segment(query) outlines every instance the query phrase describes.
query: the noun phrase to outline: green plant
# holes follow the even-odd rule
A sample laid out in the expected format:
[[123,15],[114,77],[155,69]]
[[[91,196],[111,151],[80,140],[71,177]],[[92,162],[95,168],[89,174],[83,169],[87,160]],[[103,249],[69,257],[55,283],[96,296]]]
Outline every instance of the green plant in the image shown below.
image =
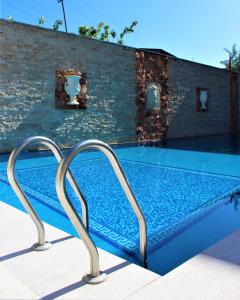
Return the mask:
[[44,16],[41,16],[38,20],[38,24],[36,25],[40,26],[44,24],[45,23],[45,19]]
[[99,23],[96,27],[92,26],[83,25],[79,27],[79,32],[80,36],[82,36],[101,40],[102,41],[110,41],[116,42],[119,44],[123,44],[124,42],[124,38],[126,34],[133,33],[138,23],[137,21],[133,21],[130,26],[126,26],[123,30],[118,36],[115,30],[111,29],[109,25],[107,25],[103,22],[99,22]]
[[7,19],[8,21],[13,22],[14,22],[14,20],[12,16],[10,14]]
[[226,69],[230,70],[234,72],[239,72],[240,74],[240,50],[237,49],[237,47],[236,43],[233,45],[231,50],[224,48],[224,50],[228,53],[229,57],[227,60],[224,60],[219,63],[223,64],[226,68]]
[[129,27],[126,26],[120,34],[120,38],[118,39],[118,43],[121,44],[123,44],[124,40],[123,39],[126,34],[132,33],[134,32],[134,28],[136,27],[138,23],[137,21],[133,21]]
[[[115,30],[111,29],[109,25],[107,25],[103,22],[99,22],[99,24],[95,27],[93,26],[83,25],[78,28],[79,35],[82,36],[101,40],[102,41],[110,41],[115,42],[119,44],[123,44],[124,42],[124,38],[127,34],[132,33],[135,31],[135,27],[136,27],[138,23],[139,22],[135,20],[129,25],[131,26],[126,26],[119,35],[117,34]],[[53,30],[59,30],[59,28],[63,25],[63,21],[59,19],[57,19],[53,25]],[[38,20],[37,26],[41,26],[45,23],[45,19],[42,15]],[[13,22],[14,20],[11,15],[8,15],[8,20]]]
[[63,23],[62,20],[58,19],[57,19],[54,24],[53,26],[53,30],[54,30],[58,31],[60,27],[61,27]]

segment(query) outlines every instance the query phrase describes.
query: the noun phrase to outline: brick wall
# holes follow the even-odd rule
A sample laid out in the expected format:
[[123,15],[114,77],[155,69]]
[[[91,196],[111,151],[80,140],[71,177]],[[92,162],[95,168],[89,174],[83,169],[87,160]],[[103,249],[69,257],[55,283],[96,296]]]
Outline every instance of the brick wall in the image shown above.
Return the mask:
[[[68,34],[17,23],[0,20],[0,152],[10,151],[17,143],[27,137],[34,135],[44,135],[54,140],[58,145],[67,147],[80,140],[91,138],[97,138],[107,142],[124,142],[135,141],[140,137],[136,134],[138,126],[139,98],[137,84],[136,55],[136,49],[80,37],[76,35]],[[230,132],[230,102],[230,79],[228,71],[180,59],[176,60],[170,57],[168,61],[168,74],[163,75],[168,78],[169,96],[161,100],[161,105],[168,108],[166,121],[164,116],[164,125],[168,130],[168,138],[221,134]],[[86,74],[88,83],[87,88],[87,110],[55,110],[55,72],[59,69],[63,70],[74,69]],[[196,112],[196,87],[201,88],[207,88],[209,92],[209,112]],[[143,73],[144,78],[151,73],[151,67],[146,66],[147,73]],[[156,59],[161,69],[162,59]],[[162,85],[162,70],[158,82]],[[159,125],[155,124],[152,128],[159,130]],[[159,132],[150,136],[160,137]]]
[[[168,68],[169,70],[169,85],[170,95],[169,97],[168,138],[195,136],[213,135],[217,134],[230,133],[230,76],[228,71],[184,60],[169,58]],[[208,88],[209,94],[209,107],[208,112],[196,112],[196,87],[204,88]]]
[[240,102],[239,104],[240,100],[240,75],[238,75],[238,120],[239,130],[240,128]]
[[[10,151],[16,143],[27,137],[34,135],[44,135],[52,139],[61,146],[68,146],[80,140],[91,138],[97,138],[107,142],[136,141],[136,126],[135,122],[136,110],[135,99],[136,95],[135,72],[135,50],[109,43],[105,43],[69,34],[42,29],[32,26],[8,22],[1,20],[0,25],[0,128],[0,152]],[[88,80],[88,97],[86,110],[55,110],[55,69],[68,69],[73,68],[86,73]]]
[[238,78],[238,74],[234,72],[231,72],[230,77],[230,100],[231,104],[230,105],[231,109],[230,116],[230,123],[231,121],[230,127],[230,131],[232,136],[234,136],[238,135],[239,131],[239,118],[238,113],[239,109],[238,105],[239,105],[238,101],[239,97]]

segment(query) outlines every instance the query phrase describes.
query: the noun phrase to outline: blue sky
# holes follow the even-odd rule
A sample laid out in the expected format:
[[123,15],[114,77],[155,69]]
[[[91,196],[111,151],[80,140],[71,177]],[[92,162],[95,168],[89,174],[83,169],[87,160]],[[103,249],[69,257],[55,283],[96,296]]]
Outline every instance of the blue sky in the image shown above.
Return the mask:
[[[218,63],[227,56],[223,48],[231,48],[233,43],[237,43],[239,49],[240,47],[240,0],[159,0],[101,0],[64,0],[67,18],[68,27],[70,32],[77,32],[77,28],[81,25],[97,25],[99,21],[103,21],[108,24],[118,32],[126,25],[130,24],[132,20],[138,20],[139,23],[134,33],[128,36],[125,40],[125,44],[135,47],[144,47],[161,48],[179,57],[219,67],[223,67]],[[62,14],[61,5],[55,0],[0,0],[0,16],[5,19],[11,14],[16,21],[34,24],[36,24],[39,17],[44,16],[45,20],[44,27],[51,27],[56,19],[62,18]]]

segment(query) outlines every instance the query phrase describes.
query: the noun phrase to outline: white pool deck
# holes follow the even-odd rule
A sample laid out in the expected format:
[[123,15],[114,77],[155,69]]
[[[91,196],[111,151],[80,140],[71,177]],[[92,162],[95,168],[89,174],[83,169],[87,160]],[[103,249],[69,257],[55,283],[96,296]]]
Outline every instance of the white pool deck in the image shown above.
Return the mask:
[[202,254],[195,257],[166,275],[161,276],[130,263],[109,253],[99,249],[101,270],[109,273],[106,281],[98,285],[87,285],[82,280],[82,276],[89,271],[89,256],[81,240],[71,237],[64,232],[46,224],[47,239],[53,242],[52,248],[47,251],[39,252],[31,251],[29,247],[36,241],[36,230],[29,216],[22,212],[0,201],[0,299],[106,299],[140,299],[187,300],[204,299],[219,300],[223,299],[240,300],[240,231],[236,232],[207,251],[208,255]]

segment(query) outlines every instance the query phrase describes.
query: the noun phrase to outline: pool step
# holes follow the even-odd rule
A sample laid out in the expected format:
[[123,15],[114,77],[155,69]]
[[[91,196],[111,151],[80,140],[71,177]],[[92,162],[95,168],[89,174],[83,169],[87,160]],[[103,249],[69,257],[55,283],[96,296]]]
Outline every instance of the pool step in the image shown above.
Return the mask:
[[[47,224],[45,224],[47,239],[52,242],[52,247],[48,251],[38,252],[31,250],[31,245],[36,233],[31,220],[28,215],[0,201],[0,209],[1,213],[0,224],[0,237],[1,243],[0,264],[13,275],[12,280],[18,279],[34,293],[37,297],[27,297],[21,299],[38,299],[44,297],[47,299],[54,299],[61,296],[66,299],[115,299],[116,295],[121,299],[125,299],[131,294],[149,284],[153,281],[160,277],[159,275],[120,258],[98,248],[102,270],[108,274],[108,279],[101,284],[93,286],[86,284],[82,279],[83,275],[89,270],[89,255],[82,241],[67,235],[66,233]],[[12,288],[9,284],[3,293],[11,293]],[[0,288],[0,299],[3,299],[1,292]]]
[[[0,201],[0,209],[1,213],[0,224],[1,253],[0,262],[0,299],[54,299],[58,298],[65,299],[82,299],[86,300],[117,299],[135,300],[147,299],[158,300],[160,294],[163,299],[172,300],[185,300],[189,299],[200,300],[210,300],[214,299],[223,300],[229,299],[234,300],[240,300],[239,280],[240,276],[240,266],[236,265],[205,255],[198,255],[166,275],[162,277],[154,273],[130,263],[115,256],[99,249],[102,266],[109,276],[107,281],[94,287],[84,284],[81,278],[88,266],[89,258],[87,251],[79,239],[70,237],[63,232],[45,223],[49,240],[53,241],[53,246],[49,251],[41,252],[31,251],[30,247],[35,234],[34,228],[28,216],[24,213]],[[232,241],[230,246],[235,247]]]
[[240,229],[238,229],[231,234],[226,237],[206,250],[205,249],[204,254],[208,255],[217,259],[219,259],[236,265],[240,265],[240,250],[239,252],[240,246]]
[[37,294],[32,291],[30,287],[29,287],[20,280],[15,276],[2,264],[0,264],[0,279],[1,277],[0,284],[0,298],[3,299],[38,299],[38,298]]

